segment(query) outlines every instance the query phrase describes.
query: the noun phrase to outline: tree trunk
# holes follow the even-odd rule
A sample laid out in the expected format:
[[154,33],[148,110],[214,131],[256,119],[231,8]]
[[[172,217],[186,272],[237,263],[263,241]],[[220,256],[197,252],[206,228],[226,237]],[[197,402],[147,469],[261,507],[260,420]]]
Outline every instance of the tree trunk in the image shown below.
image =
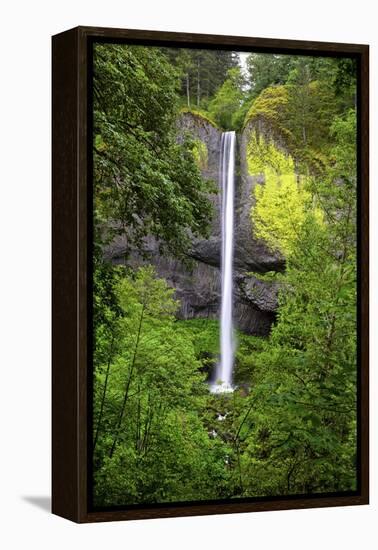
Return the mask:
[[109,456],[112,458],[115,449],[118,441],[118,437],[124,414],[128,397],[131,382],[136,360],[139,343],[140,339],[141,331],[143,321],[145,306],[143,303],[139,324],[136,341],[134,351],[132,362],[130,369],[130,373],[126,384],[123,402],[122,405],[115,432],[115,435]]
[[101,425],[106,394],[111,362],[113,352],[114,340],[114,335],[113,333],[111,342],[109,355],[108,357],[106,374],[105,379],[101,401],[99,417],[97,425],[96,430],[95,436],[93,444],[93,453],[96,446]]

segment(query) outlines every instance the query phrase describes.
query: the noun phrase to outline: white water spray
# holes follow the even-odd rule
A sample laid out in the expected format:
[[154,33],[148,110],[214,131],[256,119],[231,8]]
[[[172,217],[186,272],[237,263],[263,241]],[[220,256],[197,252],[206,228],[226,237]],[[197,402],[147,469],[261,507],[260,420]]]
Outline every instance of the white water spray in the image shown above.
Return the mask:
[[235,171],[235,150],[236,136],[234,131],[222,133],[220,171],[222,195],[222,206],[221,213],[222,235],[221,278],[222,289],[221,300],[220,335],[220,344],[221,352],[220,361],[216,370],[216,382],[212,387],[212,391],[221,393],[233,391],[232,380],[235,347],[234,342],[233,317],[233,258],[234,236],[234,193]]

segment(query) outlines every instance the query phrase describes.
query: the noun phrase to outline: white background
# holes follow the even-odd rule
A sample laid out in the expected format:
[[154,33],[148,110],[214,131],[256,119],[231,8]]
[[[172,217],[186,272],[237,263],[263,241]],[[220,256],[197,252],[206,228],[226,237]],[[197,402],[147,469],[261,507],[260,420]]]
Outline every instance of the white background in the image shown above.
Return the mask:
[[[276,512],[100,524],[79,526],[49,514],[50,472],[50,35],[81,24],[89,25],[327,41],[366,43],[371,45],[372,116],[371,179],[372,244],[377,242],[377,190],[375,184],[377,169],[376,145],[377,91],[376,53],[378,44],[374,0],[317,0],[309,3],[304,0],[235,0],[229,2],[198,0],[181,1],[155,0],[14,1],[2,3],[0,83],[0,179],[0,252],[1,256],[0,283],[1,340],[0,353],[0,462],[0,542],[3,548],[102,549],[106,548],[223,549],[238,548],[344,550],[360,547],[366,549],[376,548],[378,514],[376,468],[378,436],[376,422],[378,399],[372,400],[372,494],[370,506],[299,511]],[[372,386],[375,396],[377,378],[374,370],[377,348],[375,333],[377,325],[377,257],[372,257]]]

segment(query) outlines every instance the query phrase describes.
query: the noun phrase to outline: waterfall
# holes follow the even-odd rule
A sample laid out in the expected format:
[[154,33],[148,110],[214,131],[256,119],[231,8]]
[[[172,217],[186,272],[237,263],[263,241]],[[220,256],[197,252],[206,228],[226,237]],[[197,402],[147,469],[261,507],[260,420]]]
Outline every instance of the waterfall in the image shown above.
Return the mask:
[[232,378],[235,350],[233,324],[233,258],[234,236],[234,193],[235,171],[235,150],[236,136],[234,131],[222,133],[221,147],[220,174],[222,197],[221,218],[222,240],[221,267],[221,304],[220,327],[220,361],[216,369],[215,382],[212,387],[212,392],[225,392],[232,391]]

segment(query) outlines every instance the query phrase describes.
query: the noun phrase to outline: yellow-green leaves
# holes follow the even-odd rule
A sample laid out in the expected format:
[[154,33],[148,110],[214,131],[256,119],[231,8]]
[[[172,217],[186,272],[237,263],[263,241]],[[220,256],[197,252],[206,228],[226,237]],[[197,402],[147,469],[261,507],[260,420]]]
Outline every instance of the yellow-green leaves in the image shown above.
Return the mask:
[[245,124],[250,120],[258,116],[262,116],[272,122],[279,123],[282,115],[286,108],[289,98],[288,90],[286,86],[281,85],[279,86],[272,86],[265,89],[256,99],[253,103],[246,116]]
[[211,118],[209,113],[207,111],[197,108],[190,107],[190,108],[186,107],[182,107],[180,110],[180,114],[189,114],[198,119],[198,122],[206,122],[210,124],[216,128],[218,128],[218,126],[216,122]]
[[306,205],[310,202],[311,196],[304,188],[304,177],[296,175],[293,158],[276,147],[273,142],[269,141],[253,132],[248,144],[247,155],[248,170],[251,175],[264,175],[265,184],[257,184],[254,191],[255,205],[252,209],[251,216],[255,236],[265,241],[271,249],[279,251],[288,257],[291,253],[305,218]]
[[226,130],[231,130],[235,128],[238,117],[239,110],[242,104],[244,79],[240,68],[233,68],[228,71],[228,77],[217,91],[217,92],[212,100],[209,104],[209,111],[212,118],[216,120],[217,124],[222,128]]
[[199,139],[195,139],[193,145],[192,153],[195,161],[199,169],[203,170],[207,169],[208,165],[208,150],[206,145],[203,141]]
[[275,171],[282,174],[286,173],[290,174],[294,173],[294,162],[291,156],[286,154],[281,150],[271,141],[266,140],[263,136],[257,134],[257,132],[254,132],[249,136],[247,150],[247,158],[248,170],[250,175],[256,175],[264,172],[267,167],[271,167]]

